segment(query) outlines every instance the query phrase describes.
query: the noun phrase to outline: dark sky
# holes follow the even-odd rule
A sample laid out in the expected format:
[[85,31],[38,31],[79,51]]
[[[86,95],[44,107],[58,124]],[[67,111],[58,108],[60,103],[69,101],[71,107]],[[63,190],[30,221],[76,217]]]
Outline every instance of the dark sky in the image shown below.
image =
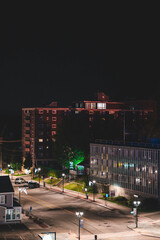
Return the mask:
[[62,104],[68,104],[78,99],[94,99],[94,96],[97,91],[103,91],[110,96],[111,99],[141,98],[159,98],[160,74],[160,59],[159,18],[159,14],[156,12],[157,6],[136,6],[122,5],[111,7],[103,5],[88,6],[84,5],[76,6],[65,4],[60,7],[46,5],[38,6],[19,6],[21,9],[11,6],[5,17],[1,23],[0,68],[0,110],[2,114],[19,113],[22,107],[42,106],[56,100]]

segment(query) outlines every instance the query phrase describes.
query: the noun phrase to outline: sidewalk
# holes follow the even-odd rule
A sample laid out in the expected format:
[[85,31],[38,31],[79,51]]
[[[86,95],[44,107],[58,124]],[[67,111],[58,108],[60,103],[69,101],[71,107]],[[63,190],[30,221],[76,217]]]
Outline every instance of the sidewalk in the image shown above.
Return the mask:
[[77,198],[81,198],[82,199],[85,201],[90,202],[97,205],[104,207],[112,211],[116,209],[122,211],[124,215],[125,214],[130,214],[131,209],[125,206],[119,205],[115,203],[108,201],[102,200],[104,199],[99,199],[100,195],[96,194],[95,197],[95,201],[93,201],[93,194],[91,193],[90,192],[87,200],[86,195],[85,193],[77,192],[72,190],[64,189],[64,191],[63,193],[61,188],[56,186],[52,186],[49,184],[45,184],[45,186],[44,188],[41,183],[41,186],[42,187],[45,189],[46,189],[58,192],[58,193],[73,197]]
[[139,217],[138,228],[136,228],[136,224],[135,223],[127,225],[129,226],[127,227],[133,230],[137,233],[141,234],[141,235],[153,237],[160,238],[160,220],[157,220],[155,221],[149,218],[145,217]]

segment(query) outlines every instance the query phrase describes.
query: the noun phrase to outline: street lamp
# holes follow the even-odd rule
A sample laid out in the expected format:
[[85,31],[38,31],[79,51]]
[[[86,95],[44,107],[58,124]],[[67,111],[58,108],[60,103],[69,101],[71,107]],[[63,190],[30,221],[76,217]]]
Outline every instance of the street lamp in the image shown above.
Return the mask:
[[76,215],[79,219],[79,236],[78,240],[80,240],[80,234],[81,220],[82,215],[83,217],[83,212],[76,212]]
[[94,180],[92,181],[93,185],[93,201],[95,201],[95,185],[96,181]]
[[62,193],[64,193],[64,179],[65,175],[66,174],[62,173],[63,181],[63,186]]
[[141,203],[140,201],[133,201],[133,203],[136,208],[136,228],[138,228],[138,208]]
[[86,195],[86,199],[88,199],[88,194],[87,190],[89,189],[85,188]]
[[40,174],[41,168],[38,168],[39,178],[39,186],[40,184]]

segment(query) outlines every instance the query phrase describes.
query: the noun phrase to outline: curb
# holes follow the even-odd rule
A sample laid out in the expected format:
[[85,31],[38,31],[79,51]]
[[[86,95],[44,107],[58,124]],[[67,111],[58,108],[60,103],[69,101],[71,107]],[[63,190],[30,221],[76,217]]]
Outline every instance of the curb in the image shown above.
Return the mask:
[[87,199],[82,196],[75,196],[74,194],[65,192],[62,193],[62,191],[59,191],[55,189],[41,186],[41,188],[56,192],[57,193],[71,197],[78,198],[76,199],[81,199],[87,202],[92,203],[99,206],[103,207],[112,211],[114,209],[110,207],[109,207],[97,202],[98,201],[92,201],[91,199]]

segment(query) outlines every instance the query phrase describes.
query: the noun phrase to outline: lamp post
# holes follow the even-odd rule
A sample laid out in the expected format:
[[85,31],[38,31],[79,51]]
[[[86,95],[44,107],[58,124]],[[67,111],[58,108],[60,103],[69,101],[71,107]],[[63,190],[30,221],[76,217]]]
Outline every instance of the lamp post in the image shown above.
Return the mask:
[[87,190],[89,189],[85,188],[86,195],[86,199],[88,199],[88,194]]
[[80,240],[80,234],[81,220],[82,215],[83,217],[83,212],[76,212],[76,215],[79,219],[79,236],[78,240]]
[[65,175],[66,174],[62,173],[63,181],[63,186],[62,193],[64,193],[64,179]]
[[136,208],[136,228],[138,228],[138,208],[141,202],[139,201],[133,201],[133,203]]
[[95,185],[96,181],[94,180],[92,181],[93,187],[93,201],[95,201]]
[[39,178],[39,186],[40,184],[40,174],[41,168],[38,168]]
[[10,164],[8,164],[8,175],[9,177],[9,172]]
[[20,188],[18,188],[19,194],[19,205],[21,201],[21,193],[22,189]]

